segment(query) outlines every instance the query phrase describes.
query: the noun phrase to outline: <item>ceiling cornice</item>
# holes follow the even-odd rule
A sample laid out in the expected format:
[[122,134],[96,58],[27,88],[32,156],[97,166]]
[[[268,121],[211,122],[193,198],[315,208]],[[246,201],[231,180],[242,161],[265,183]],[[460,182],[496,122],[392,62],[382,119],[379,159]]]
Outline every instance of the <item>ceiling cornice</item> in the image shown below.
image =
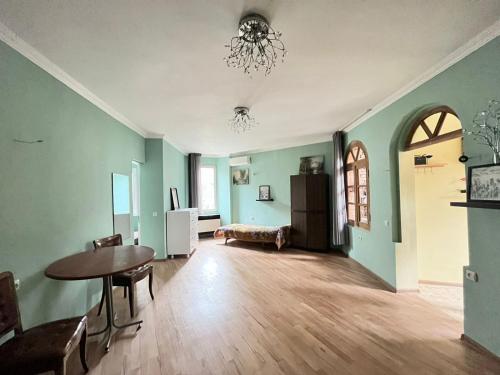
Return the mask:
[[367,113],[359,118],[354,122],[347,126],[342,130],[347,132],[353,129],[387,107],[444,71],[464,58],[500,35],[500,19],[487,28],[432,67],[415,79],[394,93],[377,104]]
[[300,139],[296,139],[292,141],[280,143],[280,145],[275,147],[263,148],[259,149],[255,149],[234,153],[228,155],[224,155],[214,156],[212,157],[222,157],[226,156],[233,157],[241,156],[258,153],[274,151],[303,146],[311,145],[321,143],[332,141],[332,133],[318,134],[305,142]]
[[181,153],[184,155],[188,155],[189,153],[189,151],[188,151],[182,147],[179,146],[170,140],[166,135],[162,135],[161,137],[164,141],[168,143],[176,149]]
[[36,49],[25,41],[0,21],[0,39],[15,50],[68,87],[112,117],[135,132],[146,138],[150,136],[150,134],[104,101],[92,92],[82,84],[46,57]]
[[177,150],[184,155],[188,155],[190,153],[189,152],[182,148],[178,146],[172,142],[163,134],[153,133],[149,133],[147,137],[145,138],[150,139],[152,139],[163,140],[163,141],[168,143]]

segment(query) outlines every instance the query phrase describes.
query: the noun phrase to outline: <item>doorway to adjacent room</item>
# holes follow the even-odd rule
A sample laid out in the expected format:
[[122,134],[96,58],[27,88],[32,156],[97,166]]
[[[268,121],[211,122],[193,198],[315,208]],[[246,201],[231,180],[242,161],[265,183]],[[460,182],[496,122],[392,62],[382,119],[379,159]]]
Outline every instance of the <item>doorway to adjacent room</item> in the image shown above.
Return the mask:
[[451,201],[466,201],[465,166],[457,160],[462,153],[462,131],[460,121],[455,113],[448,107],[438,107],[420,116],[412,126],[406,140],[404,151],[399,154],[402,233],[409,258],[404,269],[416,279],[416,287],[420,296],[456,319],[463,320],[463,269],[469,262],[467,211],[450,206]]

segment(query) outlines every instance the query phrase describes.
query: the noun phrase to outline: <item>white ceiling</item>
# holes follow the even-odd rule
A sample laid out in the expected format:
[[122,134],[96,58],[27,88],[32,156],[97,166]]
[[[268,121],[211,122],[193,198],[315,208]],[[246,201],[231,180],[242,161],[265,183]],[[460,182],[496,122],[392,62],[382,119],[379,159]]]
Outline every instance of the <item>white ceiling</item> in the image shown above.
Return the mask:
[[[0,0],[0,22],[132,123],[150,135],[163,135],[183,151],[215,155],[226,155],[250,150],[276,148],[294,144],[306,144],[324,140],[335,130],[341,128],[369,108],[373,107],[436,64],[500,18],[500,0],[310,0],[306,1],[166,0]],[[255,73],[251,79],[240,71],[226,66],[222,58],[228,54],[224,46],[236,32],[240,15],[254,9],[268,18],[275,29],[281,31],[289,53],[284,64],[279,63],[269,76]],[[226,125],[234,106],[248,106],[260,125],[248,133],[236,136]]]

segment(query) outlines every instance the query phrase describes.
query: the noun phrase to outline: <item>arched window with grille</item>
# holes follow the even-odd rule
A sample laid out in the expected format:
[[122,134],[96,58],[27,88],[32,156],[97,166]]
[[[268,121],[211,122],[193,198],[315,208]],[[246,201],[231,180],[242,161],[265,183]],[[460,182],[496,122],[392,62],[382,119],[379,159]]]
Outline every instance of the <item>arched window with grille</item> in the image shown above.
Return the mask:
[[368,155],[365,146],[359,141],[352,141],[347,150],[345,166],[346,176],[346,185],[347,207],[348,221],[350,225],[360,227],[366,229],[370,229],[370,204],[369,181],[369,164]]
[[455,138],[461,137],[463,135],[460,121],[454,111],[450,108],[446,106],[440,106],[424,113],[413,123],[407,138],[405,146],[405,150],[410,150],[449,140]]

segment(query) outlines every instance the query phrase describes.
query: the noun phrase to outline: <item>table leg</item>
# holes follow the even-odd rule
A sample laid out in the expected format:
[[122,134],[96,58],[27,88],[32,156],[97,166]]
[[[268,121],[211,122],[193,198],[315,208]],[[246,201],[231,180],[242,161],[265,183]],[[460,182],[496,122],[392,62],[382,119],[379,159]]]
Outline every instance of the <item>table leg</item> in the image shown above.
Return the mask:
[[100,331],[89,334],[89,336],[93,336],[105,333],[107,338],[105,349],[106,353],[108,353],[110,348],[113,331],[113,327],[117,330],[127,328],[127,327],[137,325],[136,333],[141,327],[142,320],[125,324],[124,325],[120,325],[115,322],[115,315],[113,303],[112,278],[111,276],[107,276],[103,278],[103,285],[105,297],[106,319],[106,327]]
[[112,286],[112,276],[107,276],[103,278],[103,279],[106,290],[105,296],[106,312],[107,325],[109,325],[109,329],[107,333],[107,342],[105,348],[106,353],[109,352],[110,345],[112,337],[112,325],[114,321],[113,303]]
[[108,301],[108,282],[109,282],[106,277],[103,277],[103,290],[105,297],[106,318],[106,325],[103,329],[96,332],[90,333],[89,333],[88,337],[99,335],[109,331],[111,331],[111,321],[109,318],[108,314],[109,310]]
[[[110,319],[112,326],[117,329],[121,329],[136,325],[138,325],[137,330],[135,331],[137,331],[141,328],[140,324],[143,322],[142,320],[120,325],[116,323],[114,318],[113,303],[112,286],[111,277],[109,277],[110,281],[108,282],[109,286],[108,288],[109,292],[106,294],[110,296],[109,301],[110,308],[109,309],[111,318]],[[130,294],[129,297],[130,299]]]

